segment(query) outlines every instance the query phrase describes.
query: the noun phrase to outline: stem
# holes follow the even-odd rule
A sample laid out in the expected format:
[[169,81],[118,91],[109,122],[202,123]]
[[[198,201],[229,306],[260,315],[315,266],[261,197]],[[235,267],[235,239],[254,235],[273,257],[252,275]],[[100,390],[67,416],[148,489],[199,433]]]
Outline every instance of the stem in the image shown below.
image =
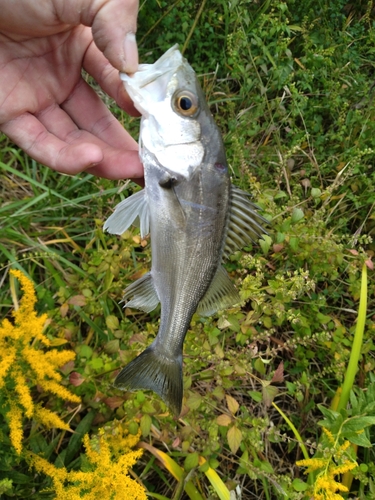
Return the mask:
[[193,24],[186,39],[182,49],[181,48],[181,52],[183,55],[187,47],[191,37],[192,36],[200,17],[203,11],[205,4],[207,0],[203,0],[201,5],[197,13]]
[[[362,279],[357,323],[355,331],[351,353],[341,392],[337,406],[337,411],[339,411],[347,406],[349,400],[350,392],[352,389],[357,371],[362,347],[367,308],[367,267],[364,263],[362,270]],[[349,471],[343,474],[342,479],[342,484],[350,490],[353,479],[353,474]],[[352,444],[355,456],[357,455],[358,445]],[[339,393],[337,390],[337,396]]]
[[[293,433],[299,444],[303,454],[304,458],[307,460],[310,458],[306,448],[300,435],[298,431],[294,425],[291,421],[281,409],[273,402],[272,403],[272,404],[277,410],[286,422]],[[313,475],[310,471],[308,478],[308,483],[311,484],[313,483]]]
[[357,323],[354,336],[352,348],[348,365],[344,380],[340,397],[337,407],[337,412],[344,408],[345,408],[349,400],[350,392],[353,386],[358,367],[358,363],[360,358],[363,339],[364,328],[365,324],[367,307],[367,268],[365,263],[362,269],[362,277],[359,308]]

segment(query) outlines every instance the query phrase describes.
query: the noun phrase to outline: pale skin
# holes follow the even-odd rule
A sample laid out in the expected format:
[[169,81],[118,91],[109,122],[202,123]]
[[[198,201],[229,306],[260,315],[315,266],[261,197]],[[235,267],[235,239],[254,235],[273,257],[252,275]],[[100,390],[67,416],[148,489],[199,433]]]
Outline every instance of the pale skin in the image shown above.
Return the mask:
[[143,169],[138,157],[138,146],[81,75],[82,67],[90,74],[107,94],[114,98],[119,106],[132,115],[137,114],[119,79],[119,71],[131,73],[137,70],[138,55],[135,37],[138,8],[138,0],[1,0],[0,31],[0,130],[35,160],[65,174],[73,175],[83,171],[111,179],[142,178]]

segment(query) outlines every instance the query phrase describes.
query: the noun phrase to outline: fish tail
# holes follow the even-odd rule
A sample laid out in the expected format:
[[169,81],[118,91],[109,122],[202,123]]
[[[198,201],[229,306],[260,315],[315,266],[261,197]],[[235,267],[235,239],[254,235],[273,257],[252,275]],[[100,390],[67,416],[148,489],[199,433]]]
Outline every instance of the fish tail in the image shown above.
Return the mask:
[[115,379],[114,385],[121,389],[149,389],[158,394],[173,412],[177,416],[181,413],[183,392],[182,363],[182,354],[176,357],[171,357],[160,351],[152,344],[140,354],[140,355],[127,365],[123,369]]

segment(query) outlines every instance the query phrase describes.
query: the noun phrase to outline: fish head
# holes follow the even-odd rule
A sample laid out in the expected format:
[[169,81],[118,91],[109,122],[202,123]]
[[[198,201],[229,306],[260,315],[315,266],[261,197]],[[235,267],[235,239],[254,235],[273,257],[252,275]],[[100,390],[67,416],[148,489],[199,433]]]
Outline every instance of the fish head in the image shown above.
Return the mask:
[[142,115],[140,138],[141,159],[144,149],[155,156],[160,166],[168,171],[186,179],[190,178],[196,169],[201,165],[204,155],[204,146],[202,138],[201,113],[205,111],[209,113],[202,91],[194,71],[175,45],[171,48],[153,64],[140,64],[137,72],[131,75],[120,74],[126,89],[135,106]]

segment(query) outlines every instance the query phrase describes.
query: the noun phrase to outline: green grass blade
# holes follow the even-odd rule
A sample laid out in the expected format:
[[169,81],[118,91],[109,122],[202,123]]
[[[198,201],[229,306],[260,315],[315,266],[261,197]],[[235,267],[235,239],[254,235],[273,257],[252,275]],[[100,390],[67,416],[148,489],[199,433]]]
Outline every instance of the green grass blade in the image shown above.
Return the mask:
[[337,412],[344,408],[345,408],[349,400],[350,392],[353,386],[358,367],[358,363],[360,358],[366,317],[367,305],[367,267],[365,263],[362,268],[362,276],[359,307],[357,323],[355,331],[351,353],[341,392],[340,398],[337,407]]

